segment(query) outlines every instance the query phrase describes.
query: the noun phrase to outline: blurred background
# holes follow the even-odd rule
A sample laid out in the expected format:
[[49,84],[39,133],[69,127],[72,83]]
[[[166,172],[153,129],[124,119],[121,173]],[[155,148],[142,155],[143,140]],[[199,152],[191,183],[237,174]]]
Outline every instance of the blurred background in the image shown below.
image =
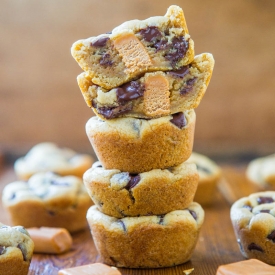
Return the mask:
[[82,71],[70,54],[70,47],[74,41],[107,32],[127,20],[136,19],[145,19],[150,16],[164,15],[169,5],[176,4],[183,8],[191,36],[194,40],[196,53],[211,52],[216,60],[213,76],[208,89],[200,105],[196,110],[197,116],[194,150],[213,157],[226,158],[251,157],[275,152],[275,54],[275,0],[235,0],[229,1],[211,0],[175,1],[165,0],[152,1],[144,0],[83,0],[79,1],[69,0],[0,0],[0,31],[1,37],[0,52],[0,152],[11,158],[24,154],[35,144],[46,141],[52,141],[62,146],[67,146],[80,152],[93,153],[84,128],[87,121],[93,114],[84,101],[76,82],[76,76]]

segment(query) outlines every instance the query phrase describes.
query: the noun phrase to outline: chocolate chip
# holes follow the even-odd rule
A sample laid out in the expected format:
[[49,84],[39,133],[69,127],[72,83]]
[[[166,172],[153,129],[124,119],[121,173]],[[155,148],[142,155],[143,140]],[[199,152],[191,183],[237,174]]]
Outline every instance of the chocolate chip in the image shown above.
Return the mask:
[[273,242],[275,242],[275,230],[274,230],[266,237]]
[[159,222],[157,222],[161,225],[163,225],[163,223],[165,215],[161,215],[157,217],[159,217]]
[[187,121],[183,112],[180,112],[172,115],[173,117],[170,121],[171,123],[175,125],[180,129],[181,129],[186,126],[187,122]]
[[16,198],[16,193],[12,193],[10,197],[9,196],[9,200],[12,200]]
[[154,49],[155,47],[156,51],[164,50],[168,50],[171,49],[172,45],[168,43],[168,40],[164,38],[154,44]]
[[145,41],[150,42],[155,41],[153,40],[160,39],[162,36],[162,34],[157,27],[153,26],[150,26],[144,29],[140,30],[140,32],[139,32],[141,36],[142,36]]
[[48,214],[50,214],[48,215],[55,216],[55,212],[54,211],[50,211],[49,209]]
[[9,228],[9,226],[3,225],[4,226],[0,226],[0,229],[7,228]]
[[0,255],[4,254],[6,249],[6,247],[5,246],[1,246],[0,244]]
[[70,184],[66,182],[57,180],[58,179],[51,179],[50,182],[51,185],[64,186],[70,186]]
[[192,216],[196,221],[197,219],[197,215],[195,211],[189,209],[189,211]]
[[198,170],[206,173],[207,174],[211,174],[211,171],[207,168],[203,166],[201,166],[197,164],[196,165]]
[[116,89],[117,100],[120,104],[124,104],[126,102],[140,97],[143,96],[145,90],[145,86],[143,85],[138,81],[132,81],[130,82],[125,84]]
[[133,174],[129,174],[130,178],[130,179],[126,186],[125,185],[125,189],[129,190],[133,188],[139,183],[140,179],[140,175],[138,173],[137,175]]
[[252,251],[250,250],[256,250],[262,252],[264,252],[262,248],[258,245],[254,243],[252,243],[248,245],[248,250]]
[[111,38],[107,37],[101,37],[99,38],[93,42],[92,41],[91,46],[98,47],[102,47],[106,45],[106,42]]
[[93,108],[97,108],[97,104],[96,99],[93,99],[91,102]]
[[28,236],[29,236],[29,234],[27,230],[22,226],[17,226],[13,227],[15,230],[19,231],[24,234]]
[[132,110],[132,104],[126,104],[128,105],[124,105],[116,107],[103,107],[97,108],[98,113],[105,117],[107,119],[115,118],[124,113],[126,113]]
[[244,252],[243,247],[241,243],[240,239],[237,239],[237,241],[241,251]]
[[250,206],[250,205],[244,205],[243,208],[245,208],[249,210],[251,213],[253,208]]
[[99,64],[106,67],[110,66],[114,63],[113,62],[110,58],[110,54],[104,53],[100,59]]
[[258,204],[273,203],[274,201],[272,197],[261,197],[257,198],[257,200]]
[[179,37],[174,37],[172,40],[172,48],[165,56],[165,58],[171,62],[172,66],[175,66],[178,61],[185,56],[186,53],[188,49],[189,43],[187,42],[183,36]]
[[169,71],[168,73],[180,78],[182,78],[189,73],[189,66],[184,66],[180,68],[180,69],[172,71]]
[[122,226],[124,232],[128,231],[126,229],[126,227],[123,221],[121,220],[116,221]]
[[23,257],[24,261],[27,261],[27,251],[26,246],[22,243],[20,244],[18,244],[17,247],[18,248],[21,250]]
[[192,91],[194,85],[197,79],[195,76],[194,78],[187,80],[185,84],[183,89],[181,89],[180,94],[183,95],[187,94],[188,92]]

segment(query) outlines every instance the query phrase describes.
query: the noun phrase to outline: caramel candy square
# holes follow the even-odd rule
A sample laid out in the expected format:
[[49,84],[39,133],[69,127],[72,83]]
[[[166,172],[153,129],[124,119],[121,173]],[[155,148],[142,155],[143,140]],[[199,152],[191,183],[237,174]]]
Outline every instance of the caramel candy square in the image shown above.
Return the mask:
[[29,228],[27,229],[31,237],[34,242],[34,253],[38,253],[59,254],[70,250],[73,241],[71,236],[70,234],[66,229],[62,228],[61,228],[39,227],[41,228]]
[[152,117],[163,116],[168,115],[170,112],[170,99],[169,82],[166,77],[164,73],[161,72],[161,73],[150,75],[145,78],[145,82],[144,103],[144,110],[145,114]]
[[58,275],[88,275],[86,274],[93,275],[121,275],[121,274],[117,268],[108,266],[100,263],[94,263],[96,264],[92,264],[80,266],[77,267],[60,270],[58,273]]
[[217,271],[216,275],[260,275],[258,274],[265,275],[274,275],[275,273],[275,267],[272,266],[255,259],[249,259],[251,260],[247,260],[234,263],[220,266]]
[[148,67],[152,65],[151,59],[150,58],[146,50],[142,44],[139,40],[135,35],[131,33],[128,33],[114,40],[114,45],[116,49],[117,49],[122,58],[122,59],[126,66],[128,71],[131,72],[138,71],[142,71]]

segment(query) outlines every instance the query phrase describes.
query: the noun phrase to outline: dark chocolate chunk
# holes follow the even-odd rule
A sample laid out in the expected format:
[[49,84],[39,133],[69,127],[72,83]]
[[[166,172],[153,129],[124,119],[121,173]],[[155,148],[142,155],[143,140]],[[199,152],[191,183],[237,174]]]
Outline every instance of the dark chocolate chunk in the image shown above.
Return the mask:
[[10,200],[11,200],[15,199],[16,195],[16,193],[12,193],[9,199]]
[[211,174],[211,171],[207,168],[203,166],[201,166],[197,164],[196,165],[198,170],[201,171],[202,171],[208,174]]
[[179,128],[181,129],[186,126],[187,122],[187,121],[183,112],[180,112],[172,115],[173,117],[170,121],[171,123],[175,125]]
[[22,243],[21,243],[17,245],[17,249],[18,247],[21,251],[23,256],[24,261],[27,261],[27,251],[26,246]]
[[7,228],[9,228],[9,226],[3,225],[4,226],[0,226],[0,229]]
[[53,179],[51,179],[50,183],[51,185],[66,186],[70,186],[70,184],[61,180]]
[[273,242],[275,242],[275,230],[274,230],[266,237]]
[[273,203],[274,201],[272,197],[261,197],[257,198],[257,200],[258,204]]
[[259,213],[270,213],[270,210],[264,209],[259,211],[261,212]]
[[241,243],[240,239],[237,239],[238,244],[241,251],[244,252],[243,247]]
[[143,96],[145,90],[145,86],[143,85],[138,81],[132,81],[130,82],[125,84],[121,86],[116,89],[117,100],[120,104],[124,104],[126,102],[140,97]]
[[195,211],[189,209],[189,211],[192,216],[196,221],[197,219],[197,215]]
[[6,247],[5,246],[1,246],[0,244],[0,255],[4,254],[6,249]]
[[252,243],[248,245],[248,250],[252,251],[250,250],[256,250],[262,252],[264,252],[262,248],[258,245],[254,243]]
[[110,54],[104,53],[101,58],[99,62],[100,65],[105,66],[107,67],[112,65],[113,63],[113,62],[110,58]]
[[161,225],[163,225],[164,217],[166,215],[160,215],[159,218],[159,222],[157,222]]
[[50,214],[48,215],[55,216],[55,212],[54,211],[50,211],[49,209],[48,214]]
[[124,232],[126,232],[126,230],[127,232],[126,227],[123,221],[121,220],[116,221],[120,224],[121,224],[122,227]]
[[106,45],[106,42],[111,38],[107,37],[101,37],[99,38],[95,41],[91,43],[91,46],[98,47],[102,47]]
[[180,78],[182,78],[189,73],[189,66],[184,66],[180,68],[180,69],[172,71],[169,71],[168,73]]
[[126,113],[132,110],[132,104],[127,104],[129,105],[124,105],[116,107],[103,107],[97,108],[98,113],[105,117],[107,119],[115,118],[119,116],[121,114]]
[[188,49],[189,44],[182,35],[181,37],[174,37],[172,41],[172,46],[173,46],[170,51],[166,54],[165,53],[165,58],[171,62],[172,66],[175,66],[178,61],[185,56],[186,53]]
[[145,41],[150,42],[155,41],[153,40],[160,39],[162,36],[162,34],[157,27],[153,26],[150,26],[144,29],[140,30],[140,32],[139,32]]
[[244,205],[243,208],[247,208],[251,213],[253,208],[249,205]]
[[187,80],[183,88],[182,90],[181,88],[180,94],[183,95],[187,94],[188,92],[192,91],[194,85],[197,79],[195,76],[194,78]]
[[28,236],[29,236],[29,234],[27,230],[22,226],[17,226],[13,227],[15,230],[19,231],[24,234]]
[[125,185],[125,189],[129,190],[133,188],[139,183],[140,179],[140,175],[138,174],[134,175],[136,174],[129,174],[130,178],[130,179],[126,186]]
[[172,45],[168,43],[168,40],[164,38],[162,39],[157,42],[155,42],[154,47],[156,50],[157,51],[163,50],[167,50],[171,49]]

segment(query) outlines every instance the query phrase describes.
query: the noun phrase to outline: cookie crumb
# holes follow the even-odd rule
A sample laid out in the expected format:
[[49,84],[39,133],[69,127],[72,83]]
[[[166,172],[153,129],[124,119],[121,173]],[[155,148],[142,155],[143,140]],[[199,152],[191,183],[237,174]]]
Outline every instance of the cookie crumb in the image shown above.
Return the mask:
[[185,275],[187,275],[191,274],[194,270],[194,268],[190,268],[192,269],[185,270],[183,271]]

